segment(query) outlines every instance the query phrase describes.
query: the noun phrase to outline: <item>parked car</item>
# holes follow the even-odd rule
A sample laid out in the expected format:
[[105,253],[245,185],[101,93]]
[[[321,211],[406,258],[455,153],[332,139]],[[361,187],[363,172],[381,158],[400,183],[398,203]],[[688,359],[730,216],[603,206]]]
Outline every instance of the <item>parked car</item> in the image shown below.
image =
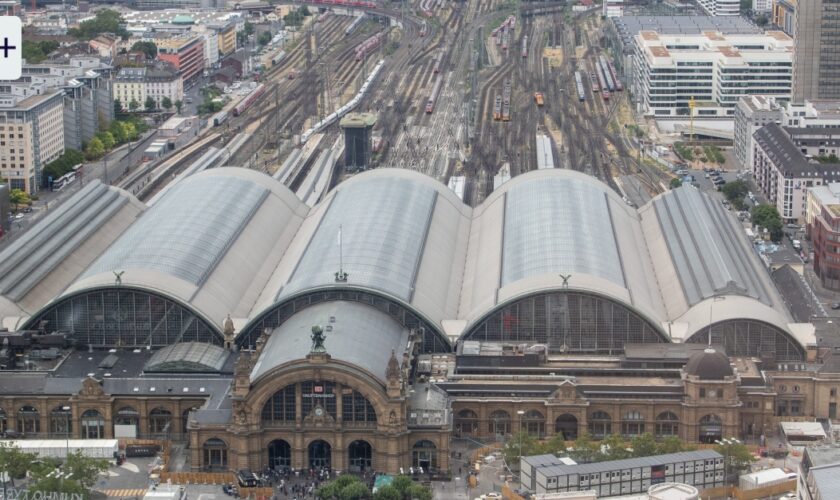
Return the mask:
[[840,303],[835,303],[831,304],[831,309],[836,310],[840,310]]

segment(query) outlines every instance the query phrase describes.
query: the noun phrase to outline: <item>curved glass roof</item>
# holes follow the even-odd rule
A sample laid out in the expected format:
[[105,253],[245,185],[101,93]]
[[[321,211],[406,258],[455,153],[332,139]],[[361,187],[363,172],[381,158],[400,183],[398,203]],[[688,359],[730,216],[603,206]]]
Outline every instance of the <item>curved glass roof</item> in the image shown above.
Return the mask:
[[437,195],[436,189],[404,178],[379,177],[348,185],[339,189],[288,282],[278,293],[277,301],[302,290],[335,283],[335,274],[339,269],[339,225],[341,229],[343,270],[350,275],[346,284],[383,291],[407,302],[411,301],[411,295]]
[[178,343],[165,347],[154,353],[144,367],[144,372],[219,372],[225,364],[229,354],[226,350],[218,346],[206,343],[194,342]]
[[151,208],[134,224],[84,273],[83,278],[101,273],[130,269],[153,270],[177,277],[195,285],[200,285],[207,277],[268,194],[268,189],[246,180],[231,177],[220,183],[212,177],[195,177],[186,182],[180,182],[173,187],[168,194]]
[[606,279],[622,287],[626,286],[605,191],[592,183],[572,178],[550,177],[539,181],[518,184],[507,192],[505,208],[501,287],[531,276],[550,273],[557,274],[575,273],[588,274]]

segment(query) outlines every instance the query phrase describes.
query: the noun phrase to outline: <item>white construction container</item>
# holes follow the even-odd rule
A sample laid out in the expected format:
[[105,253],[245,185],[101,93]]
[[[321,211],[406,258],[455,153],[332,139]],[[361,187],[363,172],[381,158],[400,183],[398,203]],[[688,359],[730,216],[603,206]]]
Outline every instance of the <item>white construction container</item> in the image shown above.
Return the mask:
[[6,445],[15,446],[25,452],[32,453],[36,453],[42,457],[66,458],[68,449],[71,453],[78,450],[82,451],[84,455],[90,458],[97,458],[110,459],[114,458],[114,453],[118,451],[118,440],[114,439],[92,439],[88,440],[72,439],[68,440],[58,439],[50,440],[6,440],[0,441]]

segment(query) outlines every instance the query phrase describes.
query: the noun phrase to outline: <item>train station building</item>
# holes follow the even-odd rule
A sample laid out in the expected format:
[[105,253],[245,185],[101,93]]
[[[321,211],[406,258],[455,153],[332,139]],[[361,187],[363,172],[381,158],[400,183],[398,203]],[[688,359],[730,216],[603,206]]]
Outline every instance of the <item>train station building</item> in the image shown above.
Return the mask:
[[436,180],[408,170],[379,169],[352,176],[310,209],[272,177],[247,169],[215,168],[180,180],[148,206],[117,188],[91,182],[0,253],[0,317],[8,331],[1,334],[0,430],[24,438],[133,436],[187,441],[193,470],[328,466],[339,470],[396,472],[414,466],[430,472],[448,470],[452,436],[501,441],[521,430],[540,437],[652,433],[659,437],[674,435],[691,442],[774,434],[785,417],[835,418],[840,356],[816,348],[815,325],[794,322],[736,220],[716,201],[691,187],[671,190],[637,210],[597,179],[568,170],[547,169],[523,174],[502,185],[478,207],[468,207]]

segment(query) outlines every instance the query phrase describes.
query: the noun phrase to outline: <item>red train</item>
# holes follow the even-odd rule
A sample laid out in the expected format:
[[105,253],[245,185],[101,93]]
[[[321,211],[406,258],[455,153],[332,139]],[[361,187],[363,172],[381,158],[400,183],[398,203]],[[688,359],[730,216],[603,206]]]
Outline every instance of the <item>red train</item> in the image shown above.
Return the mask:
[[246,96],[234,107],[233,112],[234,116],[238,116],[256,102],[256,101],[265,91],[265,85],[260,84],[252,91]]
[[379,47],[384,37],[383,33],[379,33],[369,38],[356,47],[355,52],[355,60],[360,61]]
[[425,110],[426,114],[431,114],[434,110],[437,98],[438,98],[442,81],[442,77],[437,77],[430,96],[427,102]]
[[442,63],[443,53],[442,51],[438,53],[439,54],[435,57],[433,69],[433,73],[436,74],[440,73]]

